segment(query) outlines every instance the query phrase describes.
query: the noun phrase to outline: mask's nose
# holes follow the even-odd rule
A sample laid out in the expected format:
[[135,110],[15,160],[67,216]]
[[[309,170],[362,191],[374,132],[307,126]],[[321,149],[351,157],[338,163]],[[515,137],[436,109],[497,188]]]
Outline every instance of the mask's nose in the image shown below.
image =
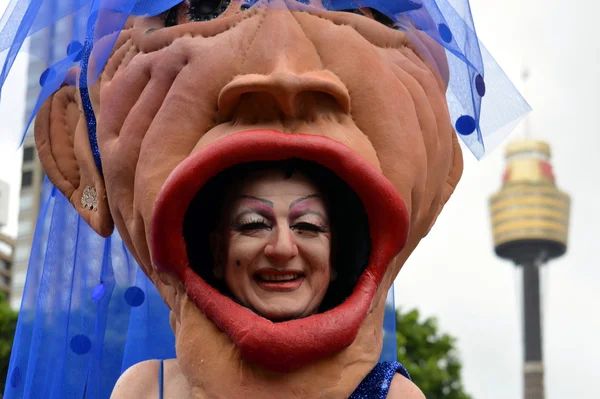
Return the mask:
[[298,13],[282,7],[263,11],[262,20],[249,46],[242,55],[243,59],[240,72],[221,91],[218,98],[218,112],[221,120],[230,120],[236,112],[241,112],[249,107],[254,118],[262,119],[264,112],[267,117],[275,112],[281,115],[298,118],[307,117],[317,108],[346,113],[350,113],[350,97],[347,88],[338,77],[324,66],[314,43],[309,40],[301,24],[294,15]]
[[332,104],[336,104],[339,112],[350,113],[350,98],[347,90],[340,80],[329,71],[316,71],[300,75],[286,71],[277,71],[267,75],[252,74],[239,76],[223,88],[219,96],[218,103],[219,117],[223,120],[228,120],[233,116],[242,104],[251,105],[251,109],[256,116],[260,118],[261,114],[272,114],[277,111],[288,117],[300,118],[309,114],[315,107],[330,108]]

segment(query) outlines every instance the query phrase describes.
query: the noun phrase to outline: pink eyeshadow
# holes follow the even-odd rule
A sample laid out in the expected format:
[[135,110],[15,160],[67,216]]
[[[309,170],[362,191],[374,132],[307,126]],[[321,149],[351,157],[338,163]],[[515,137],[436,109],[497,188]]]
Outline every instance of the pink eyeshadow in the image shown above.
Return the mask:
[[238,201],[237,210],[241,210],[242,208],[250,210],[256,212],[265,216],[274,217],[273,208],[267,204],[257,199],[243,198]]
[[302,216],[308,213],[316,214],[323,218],[325,223],[328,223],[328,220],[326,216],[324,207],[321,201],[315,198],[310,198],[296,204],[290,211],[288,218],[292,220]]

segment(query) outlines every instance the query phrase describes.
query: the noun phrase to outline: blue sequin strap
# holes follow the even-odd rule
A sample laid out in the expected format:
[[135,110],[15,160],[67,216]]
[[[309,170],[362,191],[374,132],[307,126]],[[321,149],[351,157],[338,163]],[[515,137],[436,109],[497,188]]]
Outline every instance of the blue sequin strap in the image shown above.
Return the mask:
[[[103,175],[102,170],[101,160],[96,133],[96,120],[89,94],[87,77],[89,61],[93,46],[93,29],[90,29],[84,46],[83,55],[81,63],[81,70],[79,88],[83,110],[86,119],[88,130],[88,135],[92,152],[96,166],[100,174]],[[90,17],[94,18],[95,16]]]
[[164,363],[162,359],[161,358],[159,368],[158,385],[159,395],[159,399],[163,399],[164,371]]
[[392,379],[396,373],[399,373],[410,380],[410,376],[408,372],[402,364],[396,361],[392,362],[382,362],[377,364],[361,383],[349,398],[350,399],[383,399],[387,398]]

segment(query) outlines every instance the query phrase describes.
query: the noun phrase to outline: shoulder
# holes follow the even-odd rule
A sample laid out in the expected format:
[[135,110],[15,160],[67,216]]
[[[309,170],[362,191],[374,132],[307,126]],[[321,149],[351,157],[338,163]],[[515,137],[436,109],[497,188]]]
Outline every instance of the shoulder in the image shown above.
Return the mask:
[[158,373],[160,364],[160,360],[150,360],[138,363],[132,366],[125,371],[118,380],[109,399],[123,399],[135,397],[142,398],[158,397]]
[[395,374],[392,380],[388,394],[386,399],[426,399],[424,395],[418,387],[411,381],[403,376],[399,374]]

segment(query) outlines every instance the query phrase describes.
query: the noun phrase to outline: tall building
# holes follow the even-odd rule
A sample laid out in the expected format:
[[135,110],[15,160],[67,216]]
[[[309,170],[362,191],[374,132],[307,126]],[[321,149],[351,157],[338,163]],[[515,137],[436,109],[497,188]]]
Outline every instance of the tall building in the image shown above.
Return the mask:
[[0,232],[0,295],[4,295],[9,302],[11,298],[11,291],[12,269],[14,248],[15,240]]
[[8,236],[2,233],[1,229],[7,224],[9,201],[9,185],[6,183],[0,180],[0,295],[4,295],[5,299],[10,300],[12,274],[12,270],[14,247],[14,240]]
[[[33,122],[27,130],[23,146],[22,174],[21,181],[18,226],[18,233],[15,244],[13,270],[11,286],[12,293],[10,303],[12,309],[19,310],[27,271],[33,235],[40,205],[40,200],[44,174],[38,158],[33,135]],[[29,57],[26,92],[25,121],[27,122],[35,107],[40,89],[40,77],[47,68],[49,61],[55,58],[54,54],[65,53],[72,34],[73,27],[72,18],[66,17],[54,26],[43,30],[31,36],[29,53],[38,55]],[[59,0],[54,0],[57,11],[65,1]]]
[[37,158],[32,136],[29,133],[25,141],[23,151],[23,158],[18,221],[18,234],[15,243],[13,273],[13,277],[11,283],[11,288],[12,294],[10,300],[10,304],[13,309],[18,310],[20,306],[21,298],[23,292],[32,240],[38,212],[43,178],[43,172]]
[[522,292],[523,336],[524,351],[523,356],[523,399],[544,399],[543,324],[540,302],[540,270],[549,260],[562,256],[567,250],[570,205],[570,197],[556,187],[555,178],[550,161],[550,146],[540,140],[524,139],[510,144],[506,151],[507,164],[501,190],[490,198],[490,203],[495,251],[499,257],[513,261],[522,270],[523,276]]

